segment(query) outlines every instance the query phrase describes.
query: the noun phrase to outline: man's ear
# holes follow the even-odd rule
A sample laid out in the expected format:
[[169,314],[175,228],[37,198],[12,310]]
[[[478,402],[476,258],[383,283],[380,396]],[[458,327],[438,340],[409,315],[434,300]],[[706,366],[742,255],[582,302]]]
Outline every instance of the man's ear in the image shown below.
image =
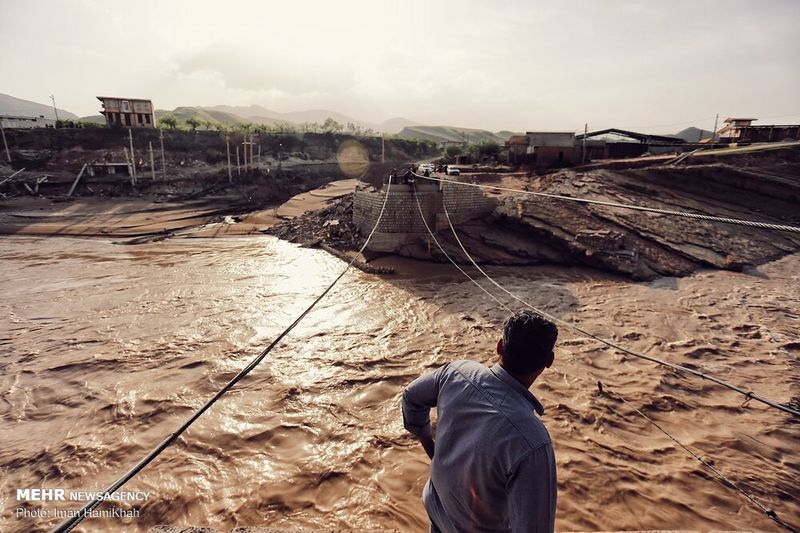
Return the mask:
[[497,342],[496,348],[497,354],[500,356],[501,360],[503,356],[503,352],[504,348],[502,338],[500,338]]
[[547,368],[551,367],[554,361],[554,351],[551,351],[548,358],[546,365]]

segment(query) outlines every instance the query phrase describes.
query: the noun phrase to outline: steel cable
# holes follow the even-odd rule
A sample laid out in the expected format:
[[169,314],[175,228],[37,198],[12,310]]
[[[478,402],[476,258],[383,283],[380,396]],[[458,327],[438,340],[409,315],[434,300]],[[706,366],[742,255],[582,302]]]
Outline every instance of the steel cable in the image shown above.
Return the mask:
[[748,398],[785,412],[800,418],[800,411],[722,380],[712,375],[629,349],[591,333],[571,322],[563,320],[533,306],[499,284],[477,264],[462,243],[453,225],[446,206],[443,200],[444,212],[451,230],[457,242],[465,256],[479,272],[498,288],[525,306],[557,323],[574,330],[607,346],[638,358],[644,359],[673,369],[677,371],[694,375],[713,382],[736,392]]
[[778,231],[800,233],[800,227],[724,217],[715,216],[698,213],[657,208],[592,199],[567,196],[558,194],[516,189],[492,185],[463,182],[420,175],[414,173],[414,176],[424,179],[438,182],[511,192],[539,197],[549,198],[588,204],[647,212],[658,214],[703,220]]
[[[640,410],[634,406],[618,393],[609,391],[609,396],[616,397],[634,410],[648,422],[673,441],[690,455],[712,471],[721,481],[739,492],[769,518],[790,532],[797,532],[794,528],[782,520],[773,509],[768,508],[723,474],[715,467],[694,452]],[[444,210],[451,230],[466,256],[479,271],[490,281],[511,296],[533,310],[550,319],[576,329],[569,323],[561,320],[528,304],[515,295],[498,284],[478,266],[464,247],[455,231],[443,200]],[[417,200],[420,214],[427,230],[445,257],[474,283],[487,293],[486,289],[481,286],[458,265],[446,252],[426,222],[418,198]],[[493,295],[488,294],[504,308],[510,311],[509,307],[504,304]],[[601,339],[589,334],[593,338],[605,342]],[[617,346],[608,343],[612,348]],[[416,198],[416,188],[414,184],[414,190]],[[582,333],[587,334],[579,329]]]
[[617,398],[630,407],[638,414],[674,442],[691,456],[714,473],[721,482],[736,490],[760,510],[769,518],[788,531],[796,533],[796,529],[789,524],[783,521],[773,509],[767,507],[756,499],[749,493],[722,473],[721,471],[685,445],[651,418],[624,398],[619,393],[607,391],[608,396]]
[[[94,499],[87,503],[77,512],[54,529],[52,533],[66,533],[70,531],[76,526],[100,504],[104,501],[103,495],[115,492],[143,469],[190,427],[196,420],[227,392],[257,366],[276,345],[290,332],[296,327],[299,323],[329,292],[348,271],[359,255],[355,255],[344,269],[312,303],[257,356],[199,409],[194,413],[175,431],[167,437],[137,464],[103,491],[95,495]],[[379,225],[382,219],[388,201],[391,183],[386,188],[385,197],[375,225],[358,253],[363,253]]]
[[476,280],[467,273],[461,266],[456,263],[444,249],[432,231],[425,218],[416,188],[416,184],[413,184],[414,190],[414,195],[422,221],[426,229],[437,246],[444,256],[465,276],[474,284],[508,312],[513,314],[513,310],[493,294],[485,288]]

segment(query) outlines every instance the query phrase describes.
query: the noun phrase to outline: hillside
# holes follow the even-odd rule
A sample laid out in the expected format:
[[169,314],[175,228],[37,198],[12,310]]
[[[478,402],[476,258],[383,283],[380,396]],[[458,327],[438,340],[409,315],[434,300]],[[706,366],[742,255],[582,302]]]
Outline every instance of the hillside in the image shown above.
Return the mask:
[[284,123],[298,125],[305,123],[323,123],[327,118],[331,118],[344,125],[348,123],[358,124],[365,128],[371,128],[375,129],[377,125],[367,123],[334,111],[323,109],[316,109],[292,112],[278,112],[258,105],[242,106],[231,106],[219,105],[211,107],[200,107],[196,109],[210,113],[219,112],[238,117],[241,122],[251,122],[268,125]]
[[394,117],[379,124],[377,128],[378,130],[388,134],[398,134],[406,127],[416,126],[420,123],[401,117]]
[[430,140],[437,142],[467,142],[471,144],[481,142],[491,141],[502,144],[510,137],[511,132],[505,132],[495,133],[485,130],[447,126],[409,126],[403,128],[397,136],[409,139],[414,138]]
[[694,127],[688,127],[673,135],[674,136],[682,139],[688,142],[698,142],[702,139],[712,137],[712,133],[713,132]]
[[[49,119],[56,119],[55,114],[51,105],[20,99],[6,94],[0,93],[0,115],[10,115],[32,117],[36,117],[43,116]],[[58,119],[78,119],[78,116],[63,109],[58,109]]]
[[193,116],[203,121],[208,121],[217,122],[226,125],[235,125],[240,123],[251,122],[242,117],[231,113],[207,108],[186,106],[180,106],[171,111],[163,110],[155,110],[156,120],[158,120],[166,114],[170,114],[180,121],[185,121]]
[[211,107],[202,107],[196,108],[208,112],[221,112],[238,117],[243,122],[252,122],[266,125],[283,124],[299,125],[306,123],[324,123],[327,118],[331,118],[343,125],[350,123],[356,124],[364,129],[368,129],[389,134],[395,134],[401,131],[404,127],[417,125],[414,121],[401,117],[395,117],[379,123],[374,123],[357,119],[335,111],[324,109],[318,109],[290,112],[278,112],[259,105],[239,106],[216,105]]
[[81,117],[78,119],[82,122],[97,124],[106,124],[106,120],[104,116],[99,114],[92,115]]

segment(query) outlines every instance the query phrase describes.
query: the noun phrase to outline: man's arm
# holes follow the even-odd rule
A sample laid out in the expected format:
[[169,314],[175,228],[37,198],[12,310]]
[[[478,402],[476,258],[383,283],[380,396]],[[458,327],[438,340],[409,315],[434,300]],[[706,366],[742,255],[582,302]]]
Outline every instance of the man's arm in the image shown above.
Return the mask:
[[507,482],[508,512],[509,524],[512,532],[553,532],[554,528],[557,494],[557,480],[555,459],[551,443],[533,451],[521,461]]
[[415,435],[422,445],[428,456],[432,459],[434,455],[434,442],[431,429],[430,418],[430,409],[437,405],[441,377],[447,366],[446,364],[435,371],[419,377],[406,387],[403,394],[402,407],[404,426],[408,431]]

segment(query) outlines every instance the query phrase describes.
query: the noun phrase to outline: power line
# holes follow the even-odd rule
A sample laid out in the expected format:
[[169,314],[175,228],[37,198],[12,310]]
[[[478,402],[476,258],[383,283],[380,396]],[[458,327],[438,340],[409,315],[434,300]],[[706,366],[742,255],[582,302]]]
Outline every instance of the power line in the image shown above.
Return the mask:
[[[355,255],[345,268],[313,302],[256,357],[199,409],[194,413],[174,432],[167,437],[155,448],[132,468],[103,491],[99,493],[89,502],[71,517],[54,529],[54,533],[67,533],[80,523],[95,508],[104,501],[103,495],[115,492],[143,469],[159,455],[183,433],[206,411],[227,392],[253,370],[280,341],[297,326],[328,293],[349,270],[359,255]],[[380,223],[388,201],[391,183],[387,187],[385,197],[375,225],[358,253],[363,253]]]
[[691,212],[664,209],[591,199],[534,191],[529,191],[493,185],[454,181],[454,180],[424,176],[414,173],[414,176],[423,179],[445,183],[524,194],[538,197],[542,197],[595,205],[633,210],[665,215],[675,216],[738,225],[762,229],[800,233],[800,227],[724,217],[714,216]]

